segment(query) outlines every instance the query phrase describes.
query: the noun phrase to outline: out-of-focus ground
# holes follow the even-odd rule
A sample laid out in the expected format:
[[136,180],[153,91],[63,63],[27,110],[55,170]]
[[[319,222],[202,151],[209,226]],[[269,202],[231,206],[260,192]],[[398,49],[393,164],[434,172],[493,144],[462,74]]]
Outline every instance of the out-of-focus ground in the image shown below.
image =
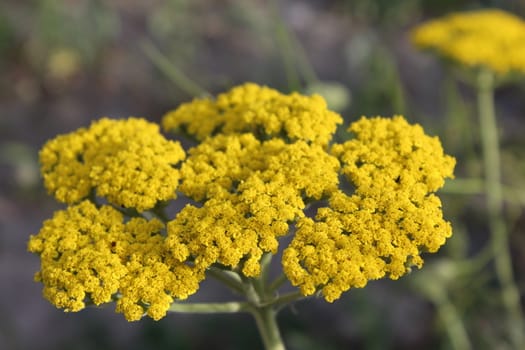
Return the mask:
[[[334,108],[339,109],[348,123],[362,115],[405,114],[410,121],[421,123],[429,133],[440,136],[448,153],[458,156],[457,176],[480,173],[479,144],[474,126],[476,118],[473,92],[461,83],[454,82],[435,58],[415,50],[408,41],[408,31],[423,20],[455,11],[496,5],[525,17],[525,4],[521,1],[484,1],[362,0],[350,1],[174,0],[124,1],[52,0],[30,1],[2,0],[0,10],[0,349],[216,349],[262,349],[254,323],[248,315],[191,315],[171,314],[157,323],[148,319],[129,324],[111,306],[64,314],[41,297],[41,285],[32,281],[39,266],[38,257],[25,252],[29,234],[37,234],[42,222],[61,206],[44,193],[38,171],[38,151],[44,142],[58,134],[72,131],[106,115],[115,118],[139,115],[158,122],[163,113],[192,98],[192,93],[169,78],[175,68],[212,93],[249,80],[285,91],[296,88],[325,94]],[[448,349],[445,329],[436,312],[436,306],[413,286],[413,277],[425,273],[425,268],[399,281],[378,281],[361,290],[352,290],[332,305],[320,299],[300,303],[282,313],[279,319],[286,344],[292,349]],[[525,87],[523,81],[498,89],[497,102],[502,138],[505,181],[518,183],[524,179]],[[446,261],[476,253],[488,240],[480,196],[461,197],[443,194],[445,214],[454,223],[455,237],[432,261]],[[478,348],[497,349],[502,331],[496,301],[499,289],[486,290],[482,282],[451,291],[471,337],[486,336]],[[511,226],[514,264],[519,284],[524,291],[525,247],[523,211],[514,210]],[[228,298],[218,286],[203,286],[197,299]],[[173,65],[171,73],[151,60],[152,44]],[[483,273],[483,280],[492,281],[491,271]]]

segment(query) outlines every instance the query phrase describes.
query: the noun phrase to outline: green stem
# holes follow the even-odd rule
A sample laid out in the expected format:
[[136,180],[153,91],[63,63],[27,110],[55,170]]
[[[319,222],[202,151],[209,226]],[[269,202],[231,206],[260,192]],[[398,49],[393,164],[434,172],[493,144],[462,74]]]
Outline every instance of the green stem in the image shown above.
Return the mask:
[[479,194],[484,193],[484,180],[480,178],[456,178],[452,180],[447,180],[444,187],[440,190],[444,193],[459,194]]
[[291,303],[301,299],[305,298],[300,291],[294,291],[296,292],[291,292],[280,296],[268,303],[268,305],[273,307],[277,310]]
[[299,41],[297,37],[290,29],[283,20],[278,9],[278,3],[276,0],[272,0],[270,4],[273,14],[276,20],[276,24],[275,29],[277,42],[280,47],[282,54],[285,67],[285,72],[288,79],[289,86],[292,90],[299,89],[300,79],[302,77],[307,85],[311,85],[319,81],[319,79],[312,65],[309,60],[304,48]]
[[170,307],[168,311],[172,312],[187,313],[226,313],[249,312],[254,316],[261,337],[266,350],[286,350],[279,329],[276,318],[279,310],[286,305],[303,297],[299,292],[288,293],[278,297],[274,297],[273,292],[270,292],[266,284],[268,282],[267,277],[271,261],[271,254],[265,254],[261,260],[261,267],[262,269],[260,278],[249,278],[221,266],[213,266],[208,269],[207,273],[222,283],[245,297],[246,302],[197,303],[173,303]]
[[228,287],[234,291],[240,294],[244,294],[244,286],[242,281],[239,275],[232,271],[224,270],[211,266],[207,271],[208,274]]
[[297,37],[290,33],[292,37],[292,42],[297,59],[298,68],[302,75],[307,85],[311,85],[319,81],[319,79],[311,63],[310,62],[308,57],[304,48],[299,41]]
[[481,136],[485,177],[485,187],[489,224],[492,236],[491,241],[493,249],[496,273],[502,287],[502,300],[509,317],[509,323],[508,328],[511,339],[516,349],[525,349],[524,324],[519,292],[514,279],[510,254],[508,232],[503,217],[503,192],[501,182],[501,171],[498,134],[495,112],[494,99],[494,74],[488,70],[481,70],[478,76],[478,111],[480,120]]
[[278,306],[292,300],[288,297],[283,299],[277,298],[273,298],[273,294],[269,293],[266,285],[271,261],[271,254],[264,254],[261,260],[261,275],[257,278],[243,278],[245,289],[244,293],[251,306],[250,310],[256,321],[258,329],[266,350],[285,350],[284,344],[281,337],[276,318],[278,311]]
[[189,78],[172,64],[168,58],[157,48],[154,45],[150,40],[144,39],[138,43],[144,52],[156,67],[160,70],[178,87],[190,96],[209,96],[209,93]]
[[448,298],[444,291],[440,290],[440,292],[434,294],[434,301],[437,307],[438,314],[444,324],[453,348],[459,350],[468,350],[472,348],[469,338],[461,318],[456,308]]
[[157,205],[149,211],[155,216],[165,224],[169,221],[169,219],[165,211],[166,204],[164,203],[157,203]]
[[259,277],[254,279],[254,286],[262,299],[265,299],[267,295],[267,286],[266,286],[268,278],[270,272],[270,268],[273,255],[270,253],[264,253],[261,259],[261,272]]
[[294,58],[294,53],[288,29],[279,12],[278,1],[272,0],[270,3],[272,14],[275,20],[274,24],[275,36],[277,43],[282,55],[285,73],[290,90],[295,91],[300,90],[300,81]]
[[169,312],[188,313],[232,313],[247,312],[251,310],[250,305],[245,302],[224,302],[220,303],[173,303],[168,310]]
[[[484,179],[478,178],[455,178],[455,179],[447,181],[444,187],[440,190],[442,193],[464,195],[481,194],[485,193],[485,187],[486,187]],[[509,203],[521,206],[525,206],[525,191],[509,186],[502,186],[503,200]]]
[[257,326],[262,339],[266,350],[285,350],[285,348],[278,326],[276,318],[277,312],[272,306],[267,306],[265,307],[254,307],[250,310],[256,321]]
[[276,292],[287,280],[287,278],[285,274],[282,274],[274,280],[270,285],[268,288],[270,293]]

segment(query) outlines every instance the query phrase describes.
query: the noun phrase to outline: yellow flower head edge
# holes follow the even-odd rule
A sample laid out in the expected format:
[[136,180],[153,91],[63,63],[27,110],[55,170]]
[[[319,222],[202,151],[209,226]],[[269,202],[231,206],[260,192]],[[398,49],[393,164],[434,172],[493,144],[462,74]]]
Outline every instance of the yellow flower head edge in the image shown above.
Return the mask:
[[[40,154],[45,186],[57,199],[70,205],[67,209],[57,211],[29,241],[29,250],[41,257],[41,268],[35,278],[44,284],[44,296],[53,304],[68,311],[77,311],[85,307],[87,301],[97,305],[116,300],[116,310],[130,320],[138,320],[145,314],[155,319],[163,318],[172,302],[186,298],[197,291],[207,269],[217,264],[250,278],[260,275],[262,255],[278,253],[281,237],[290,233],[290,224],[295,223],[296,231],[289,246],[284,249],[282,265],[287,278],[307,296],[320,290],[327,301],[333,301],[350,288],[363,286],[370,280],[384,277],[399,278],[413,266],[422,266],[421,252],[435,252],[451,234],[450,224],[443,220],[439,199],[433,194],[453,172],[454,159],[445,155],[437,138],[427,136],[419,125],[409,125],[403,117],[361,119],[350,126],[355,138],[344,143],[329,146],[334,128],[340,117],[334,113],[329,128],[314,132],[303,126],[324,125],[314,119],[332,115],[316,106],[309,109],[304,95],[301,129],[291,129],[281,122],[281,130],[267,133],[259,115],[252,118],[258,121],[239,130],[227,130],[225,121],[185,154],[178,143],[164,139],[156,125],[137,118],[116,121],[103,118],[85,129],[57,137],[45,144]],[[283,95],[269,89],[248,84],[231,90],[255,94],[244,97],[242,111],[266,116],[273,107],[268,100],[261,109],[256,92],[272,95],[281,108]],[[150,217],[157,202],[175,199],[175,190],[196,202],[185,206],[175,215],[162,221]],[[314,218],[306,214],[307,204],[322,201]],[[204,100],[196,100],[179,108],[192,109]]]
[[470,68],[485,67],[501,75],[513,72],[525,73],[525,21],[510,13],[496,9],[488,9],[457,13],[453,13],[444,17],[426,22],[415,28],[411,34],[412,41],[416,47],[433,51],[445,58]]
[[285,95],[273,89],[252,83],[245,83],[217,96],[217,99],[196,99],[189,103],[184,104],[164,116],[162,123],[164,129],[168,131],[175,131],[182,129],[199,140],[219,133],[224,134],[249,132],[261,139],[276,137],[282,137],[293,141],[302,140],[327,145],[338,124],[342,123],[342,118],[336,113],[327,109],[326,101],[319,95],[306,96],[296,93]]
[[411,266],[421,267],[423,262],[420,254],[425,251],[435,252],[451,234],[450,224],[443,220],[440,200],[432,193],[443,185],[445,177],[452,177],[455,159],[444,154],[438,138],[426,136],[419,125],[410,125],[400,115],[391,119],[381,118],[361,119],[349,128],[357,137],[342,144],[334,144],[331,152],[342,162],[342,172],[355,188],[351,195],[342,190],[334,191],[329,198],[329,206],[319,209],[315,218],[301,218],[297,224],[297,231],[289,246],[284,250],[282,262],[284,271],[292,284],[299,287],[304,295],[310,295],[320,290],[327,301],[333,301],[339,298],[342,292],[354,287],[364,287],[368,281],[388,276],[394,280],[409,271]]
[[41,173],[44,179],[44,184],[50,194],[53,194],[58,201],[73,204],[85,199],[96,189],[96,195],[106,198],[110,203],[127,208],[134,208],[140,212],[153,208],[158,202],[174,199],[179,180],[179,172],[175,167],[186,155],[178,142],[167,140],[160,134],[158,125],[139,118],[130,118],[126,120],[113,120],[104,118],[95,122],[88,128],[81,128],[75,132],[59,136],[47,142],[40,152]]
[[34,278],[44,284],[44,297],[58,307],[68,311],[78,311],[84,308],[88,298],[95,306],[115,300],[117,311],[122,312],[129,321],[138,320],[147,312],[149,316],[157,320],[165,316],[167,310],[175,298],[184,299],[197,291],[199,283],[204,277],[203,272],[191,268],[182,262],[174,260],[164,246],[163,223],[156,219],[133,218],[125,222],[123,215],[111,206],[105,205],[99,207],[86,200],[56,212],[52,219],[46,220],[38,235],[31,236],[28,246],[29,251],[38,254],[41,260],[41,269]]

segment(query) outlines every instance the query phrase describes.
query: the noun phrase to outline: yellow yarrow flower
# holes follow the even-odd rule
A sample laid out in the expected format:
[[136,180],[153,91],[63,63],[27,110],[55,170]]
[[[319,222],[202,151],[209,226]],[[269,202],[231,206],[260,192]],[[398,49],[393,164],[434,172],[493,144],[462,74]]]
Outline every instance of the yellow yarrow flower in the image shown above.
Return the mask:
[[[167,140],[159,132],[159,126],[138,118],[116,121],[102,119],[89,126],[47,142],[40,154],[45,186],[58,200],[69,204],[68,209],[57,211],[29,241],[28,249],[41,257],[41,268],[35,278],[44,284],[44,296],[53,304],[68,311],[82,310],[88,301],[97,305],[116,301],[116,310],[132,321],[147,315],[157,320],[163,318],[174,301],[186,298],[196,292],[208,269],[218,268],[237,275],[241,280],[258,277],[261,273],[263,256],[280,252],[283,237],[292,233],[290,244],[283,249],[282,264],[285,275],[305,296],[321,291],[327,301],[333,301],[349,288],[366,286],[367,281],[387,276],[394,279],[404,275],[411,266],[422,266],[421,253],[436,251],[451,234],[450,224],[442,218],[441,203],[434,194],[452,174],[455,159],[444,154],[439,139],[427,136],[419,125],[409,125],[403,117],[361,119],[350,126],[356,138],[341,144],[330,144],[336,126],[343,118],[329,110],[320,96],[283,95],[274,90],[252,84],[245,84],[219,96],[216,100],[195,100],[168,114],[162,122],[167,130],[183,129],[201,141],[185,153],[177,142]],[[190,202],[176,213],[164,216],[158,203],[175,199],[175,190]],[[319,208],[313,218],[308,209],[309,203]]]
[[412,41],[416,47],[423,49],[429,49],[446,58],[471,68],[486,67],[499,74],[505,74],[513,72],[525,73],[525,21],[510,13],[495,9],[489,9],[458,13],[453,13],[442,18],[426,22],[414,29],[411,34]]
[[40,153],[41,170],[47,190],[59,201],[72,204],[88,197],[92,189],[96,189],[96,194],[117,205],[142,211],[153,208],[157,202],[175,198],[180,172],[174,168],[186,155],[178,142],[167,140],[159,133],[159,126],[143,119],[133,118],[118,121],[104,118],[95,122],[88,128],[82,128],[72,133],[59,136],[47,142]]
[[83,201],[78,204],[57,212],[52,219],[47,220],[38,234],[31,237],[28,244],[29,251],[38,254],[41,260],[41,269],[34,278],[44,284],[44,295],[50,302],[66,311],[79,311],[85,307],[86,299],[97,305],[117,299],[117,311],[122,312],[129,321],[138,320],[146,313],[154,319],[160,319],[165,315],[174,298],[183,299],[196,292],[199,283],[204,277],[202,272],[172,258],[163,245],[164,237],[160,234],[165,224],[155,219],[133,218],[125,223],[122,213],[107,205],[98,208],[89,201]]
[[259,138],[282,137],[292,140],[302,140],[326,145],[335,131],[336,125],[341,123],[342,119],[338,114],[327,109],[326,101],[319,95],[306,96],[296,93],[285,95],[273,89],[251,83],[247,83],[233,88],[229,91],[218,95],[217,99],[196,99],[189,103],[183,104],[177,109],[166,114],[162,122],[163,128],[168,131],[175,131],[182,129],[199,140],[218,133],[224,134],[250,132]]
[[342,118],[337,114],[328,110],[325,101],[320,96],[284,95],[275,90],[249,83],[234,88],[218,96],[216,100],[206,99],[197,99],[181,106],[164,117],[163,125],[166,130],[183,129],[203,142],[188,151],[190,155],[181,168],[181,184],[179,190],[192,199],[205,202],[202,207],[186,206],[168,226],[168,242],[175,256],[182,252],[195,258],[196,265],[207,268],[216,263],[232,267],[240,266],[243,273],[250,278],[260,274],[260,258],[265,253],[277,253],[279,237],[289,233],[289,223],[303,216],[304,200],[319,200],[337,188],[339,161],[326,151],[326,147]]
[[303,218],[298,221],[296,233],[290,245],[283,252],[283,270],[294,286],[299,286],[304,295],[310,295],[321,289],[326,300],[332,301],[340,297],[341,293],[353,287],[364,287],[368,281],[386,276],[396,280],[414,266],[421,267],[423,261],[420,255],[423,251],[435,252],[451,234],[450,224],[442,219],[440,199],[432,193],[444,185],[444,177],[451,177],[456,160],[444,154],[438,139],[426,136],[419,125],[409,125],[404,118],[398,116],[391,119],[381,118],[361,119],[348,129],[357,135],[355,139],[333,146],[332,153],[342,161],[342,172],[355,188],[353,194],[346,194],[343,189],[332,193],[329,199],[329,207],[320,208],[315,218]]
[[279,237],[289,233],[289,223],[304,215],[305,200],[318,200],[337,189],[339,161],[328,153],[322,146],[301,141],[287,143],[277,138],[261,142],[251,134],[222,134],[207,139],[189,151],[189,157],[181,168],[182,180],[179,190],[187,196],[204,203],[203,207],[186,206],[168,226],[168,236],[167,241],[175,255],[185,252],[186,256],[194,256],[196,265],[206,269],[216,262],[234,268],[240,265],[245,276],[254,277],[260,273],[259,260],[264,252],[277,253]]

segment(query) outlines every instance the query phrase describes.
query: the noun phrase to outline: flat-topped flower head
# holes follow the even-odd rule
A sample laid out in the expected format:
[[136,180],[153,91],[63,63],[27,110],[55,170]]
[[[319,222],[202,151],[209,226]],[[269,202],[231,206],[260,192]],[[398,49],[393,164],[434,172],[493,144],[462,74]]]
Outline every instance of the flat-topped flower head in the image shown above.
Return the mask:
[[[172,304],[195,293],[207,272],[225,273],[230,284],[239,282],[241,292],[263,272],[267,256],[282,253],[282,266],[286,277],[306,296],[320,291],[327,301],[333,301],[349,288],[365,286],[368,281],[386,276],[395,279],[405,274],[412,266],[422,266],[422,252],[435,252],[451,234],[450,224],[443,219],[440,200],[434,194],[452,174],[455,159],[444,154],[438,138],[426,136],[419,125],[409,125],[403,117],[361,119],[350,126],[355,138],[341,144],[332,144],[332,136],[341,117],[328,109],[320,96],[284,95],[274,90],[246,83],[212,99],[195,100],[168,114],[163,121],[166,130],[184,129],[200,142],[185,153],[177,142],[167,140],[160,133],[157,125],[135,118],[119,121],[101,119],[90,126],[49,141],[40,153],[44,182],[49,192],[70,207],[56,212],[29,241],[28,249],[41,257],[41,268],[35,277],[44,284],[44,296],[56,306],[69,311],[82,310],[88,302],[98,305],[115,300],[117,310],[129,320],[138,320],[146,314],[156,320],[164,317]],[[175,213],[163,212],[165,201],[175,200],[175,191],[185,198],[186,204],[169,206]],[[310,203],[319,208],[313,218],[308,210]],[[283,241],[292,242],[283,248]]]
[[291,243],[285,250],[283,256],[283,269],[293,285],[299,286],[303,294],[310,295],[321,289],[326,301],[338,299],[342,292],[354,287],[364,287],[368,281],[386,276],[396,279],[408,272],[411,266],[421,267],[423,262],[420,253],[425,252],[435,252],[451,234],[450,224],[442,219],[440,199],[432,193],[444,185],[444,177],[451,177],[455,163],[453,158],[444,154],[438,139],[427,136],[419,125],[410,125],[401,116],[392,119],[380,118],[363,119],[352,124],[349,130],[356,135],[355,139],[332,146],[332,152],[342,163],[341,173],[350,181],[355,189],[352,194],[346,194],[344,189],[333,192],[329,199],[329,205],[319,209],[315,218],[301,218],[297,224],[297,231]]
[[278,138],[262,141],[257,140],[251,133],[220,135],[208,138],[195,148],[189,150],[189,156],[181,169],[182,181],[179,190],[187,196],[204,203],[202,207],[186,206],[168,226],[168,244],[176,256],[181,249],[181,244],[189,249],[186,253],[194,257],[197,265],[207,268],[215,263],[235,267],[240,266],[245,276],[256,277],[260,272],[259,262],[264,252],[278,253],[278,238],[289,233],[289,224],[304,215],[305,200],[318,200],[337,189],[339,161],[319,145],[298,141],[289,144]]
[[182,129],[199,140],[219,133],[224,134],[250,132],[262,140],[271,137],[283,137],[290,140],[301,140],[326,145],[342,119],[337,113],[328,110],[325,100],[319,95],[306,96],[296,93],[285,95],[273,89],[251,83],[247,83],[233,88],[229,91],[218,95],[217,99],[196,99],[189,103],[183,104],[175,110],[168,113],[164,116],[162,124],[165,130],[172,131]]
[[204,277],[202,272],[172,258],[163,245],[164,237],[160,234],[165,225],[156,219],[133,218],[125,222],[122,214],[112,207],[105,205],[99,208],[89,201],[83,201],[64,210],[57,211],[52,219],[47,220],[38,234],[30,237],[28,247],[29,251],[38,254],[41,260],[41,269],[34,278],[44,284],[43,294],[50,302],[66,311],[78,311],[86,307],[86,299],[97,305],[107,303],[116,298],[116,310],[124,314],[128,320],[139,320],[145,313],[155,319],[163,318],[174,299],[184,299],[198,290],[199,283]]
[[126,120],[112,120],[104,118],[95,122],[88,128],[82,128],[72,133],[58,136],[46,143],[40,153],[41,170],[46,188],[59,201],[72,204],[87,198],[92,190],[96,190],[96,194],[117,205],[142,211],[153,208],[158,202],[175,198],[180,172],[174,167],[186,156],[179,143],[165,139],[159,132],[159,126],[138,118],[130,118]]
[[489,9],[451,14],[439,19],[429,21],[414,29],[412,33],[412,41],[418,48],[430,50],[445,58],[470,68],[485,67],[499,74],[505,74],[513,72],[525,73],[525,22],[519,17],[505,11],[494,9]]

